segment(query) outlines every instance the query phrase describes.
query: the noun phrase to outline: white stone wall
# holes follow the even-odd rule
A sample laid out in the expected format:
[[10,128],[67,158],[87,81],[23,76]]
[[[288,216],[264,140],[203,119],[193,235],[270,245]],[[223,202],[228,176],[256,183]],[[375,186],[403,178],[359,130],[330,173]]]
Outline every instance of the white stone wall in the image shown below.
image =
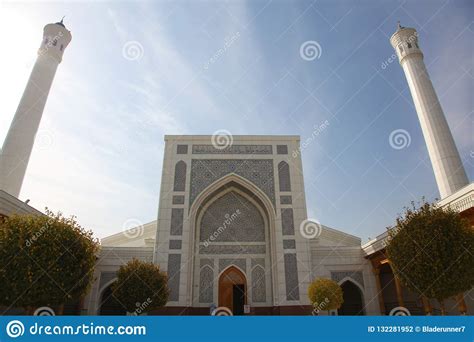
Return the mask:
[[126,247],[102,247],[98,255],[98,258],[94,272],[94,281],[88,295],[85,297],[83,309],[87,315],[96,315],[99,313],[101,297],[103,292],[108,286],[112,284],[116,277],[114,273],[123,265],[135,258],[148,262],[153,262],[153,247],[140,247],[136,248]]
[[[323,226],[322,232],[318,238],[311,240],[311,245],[312,279],[319,278],[332,278],[332,273],[342,272],[347,272],[348,276],[338,281],[340,285],[347,280],[351,281],[358,286],[363,295],[364,315],[379,315],[380,311],[378,302],[375,278],[370,261],[365,258],[365,254],[361,247],[361,240],[354,236]],[[362,281],[357,277],[360,273],[362,276]],[[326,314],[323,310],[321,314]]]
[[[233,145],[271,145],[273,154],[192,154],[192,145],[211,145],[212,136],[165,136],[165,150],[162,175],[155,254],[155,261],[165,271],[168,267],[169,254],[181,254],[181,263],[178,301],[169,302],[169,306],[188,306],[197,304],[192,302],[193,294],[196,289],[198,276],[195,270],[194,265],[197,259],[193,241],[195,237],[191,227],[195,224],[187,219],[190,209],[189,204],[191,168],[191,159],[241,159],[245,160],[262,159],[273,159],[274,189],[273,220],[274,224],[268,244],[268,248],[271,254],[272,273],[271,290],[266,293],[273,293],[273,298],[264,305],[294,305],[309,304],[306,293],[309,282],[310,263],[309,242],[299,234],[299,224],[307,218],[301,158],[299,152],[293,155],[291,151],[298,151],[299,143],[299,136],[233,136]],[[299,288],[299,300],[287,300],[284,260],[284,252],[297,255],[297,260]],[[296,243],[296,249],[284,251],[280,210],[285,207],[293,207],[295,233],[293,238]],[[285,161],[289,164],[291,180],[291,192],[280,192],[278,182],[278,165],[279,161]],[[183,235],[180,237],[170,235],[170,220],[173,207],[184,209]],[[173,192],[175,164],[181,160],[187,164],[185,192]],[[182,247],[180,251],[169,250],[169,239],[182,239]],[[173,195],[185,195],[184,205],[172,205]],[[280,195],[291,196],[293,201],[292,205],[280,205]],[[188,145],[188,154],[177,154],[177,145]],[[277,145],[288,145],[288,154],[277,154]],[[217,296],[216,288],[213,296]],[[247,257],[262,257],[251,255]],[[249,280],[249,274],[245,274]]]

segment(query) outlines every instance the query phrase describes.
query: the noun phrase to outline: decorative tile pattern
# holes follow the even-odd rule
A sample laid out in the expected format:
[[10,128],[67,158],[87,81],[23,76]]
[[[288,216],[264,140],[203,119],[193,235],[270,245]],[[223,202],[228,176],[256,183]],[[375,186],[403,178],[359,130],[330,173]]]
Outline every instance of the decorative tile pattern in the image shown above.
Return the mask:
[[291,208],[283,208],[281,210],[282,230],[282,234],[285,235],[294,235],[294,224],[293,209]]
[[182,235],[183,227],[184,208],[173,208],[171,212],[171,220],[170,235],[174,236],[178,236]]
[[277,145],[277,154],[281,155],[285,155],[288,154],[288,146],[286,145]]
[[181,195],[176,195],[172,197],[172,204],[184,204],[185,198],[185,196]]
[[292,204],[292,196],[287,195],[284,195],[280,196],[280,204]]
[[233,145],[233,144],[223,149],[218,149],[211,145],[193,145],[192,150],[192,154],[272,154],[272,145]]
[[279,189],[281,191],[291,191],[291,184],[289,166],[286,162],[283,161],[278,164]]
[[213,303],[213,293],[214,273],[212,269],[208,266],[204,266],[200,271],[199,286],[199,303]]
[[214,201],[207,209],[202,218],[200,228],[200,242],[206,241],[212,245],[207,248],[211,247],[214,242],[261,242],[265,241],[265,225],[264,220],[260,212],[254,204],[241,195],[235,192],[229,192]]
[[200,260],[200,268],[201,268],[206,265],[210,266],[213,270],[214,268],[214,261],[213,259],[203,258],[201,259]]
[[186,177],[186,168],[187,170],[186,164],[184,161],[180,161],[176,163],[175,168],[174,181],[174,185],[173,190],[176,191],[185,191]]
[[217,245],[211,244],[206,247],[205,245],[199,245],[199,254],[205,255],[220,254],[239,254],[237,255],[246,254],[266,254],[266,245]]
[[296,245],[295,240],[283,240],[283,248],[286,249],[296,249]]
[[170,290],[169,301],[179,301],[179,292],[180,274],[181,258],[181,254],[168,254],[168,267],[167,271],[168,277],[168,286]]
[[259,265],[264,268],[265,268],[265,259],[263,258],[255,258],[251,259],[251,268],[253,268],[257,265]]
[[219,273],[220,273],[226,268],[231,265],[234,265],[238,267],[246,273],[246,259],[235,259],[229,258],[227,259],[219,259]]
[[188,152],[188,145],[177,145],[177,154],[187,154]]
[[335,272],[331,272],[331,279],[337,282],[338,282],[347,277],[351,278],[357,282],[363,287],[365,286],[364,283],[363,275],[361,271],[337,271]]
[[255,302],[265,302],[266,300],[265,274],[265,273],[264,269],[260,266],[256,266],[252,271],[251,275],[252,279],[252,301]]
[[250,181],[258,187],[269,197],[273,204],[275,204],[274,175],[273,172],[273,160],[269,159],[248,160],[238,159],[193,159],[191,167],[191,185],[189,201],[191,205],[200,192],[204,190],[205,188],[219,179],[231,173],[234,173]]
[[169,249],[180,250],[182,247],[182,241],[180,240],[169,240]]
[[287,300],[299,300],[298,272],[297,265],[297,261],[296,254],[285,254],[284,257],[285,279],[286,287],[286,294]]

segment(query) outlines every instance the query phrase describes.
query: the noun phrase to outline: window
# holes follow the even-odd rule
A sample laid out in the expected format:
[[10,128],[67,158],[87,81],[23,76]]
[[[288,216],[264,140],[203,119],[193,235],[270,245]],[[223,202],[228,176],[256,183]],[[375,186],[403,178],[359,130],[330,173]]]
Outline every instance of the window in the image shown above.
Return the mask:
[[184,161],[180,161],[175,165],[174,184],[174,191],[185,191],[186,171],[186,164]]
[[63,51],[63,44],[61,44],[60,47],[60,51]]
[[52,45],[55,46],[57,45],[57,39],[54,39]]
[[407,42],[407,46],[408,48],[412,48],[412,46],[410,42]]
[[399,49],[399,50],[402,55],[403,51],[403,48],[400,44]]
[[285,162],[283,161],[278,164],[279,181],[279,185],[280,191],[291,191],[291,187],[290,176],[289,165]]

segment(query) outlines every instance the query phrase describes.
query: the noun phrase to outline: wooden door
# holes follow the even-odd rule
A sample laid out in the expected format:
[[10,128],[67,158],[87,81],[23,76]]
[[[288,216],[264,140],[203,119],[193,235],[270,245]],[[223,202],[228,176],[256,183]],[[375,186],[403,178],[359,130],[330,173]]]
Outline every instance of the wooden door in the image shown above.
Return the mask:
[[219,278],[219,307],[226,307],[230,309],[233,313],[238,315],[243,313],[243,305],[247,303],[246,288],[247,290],[246,280],[245,276],[238,268],[231,266],[223,272]]

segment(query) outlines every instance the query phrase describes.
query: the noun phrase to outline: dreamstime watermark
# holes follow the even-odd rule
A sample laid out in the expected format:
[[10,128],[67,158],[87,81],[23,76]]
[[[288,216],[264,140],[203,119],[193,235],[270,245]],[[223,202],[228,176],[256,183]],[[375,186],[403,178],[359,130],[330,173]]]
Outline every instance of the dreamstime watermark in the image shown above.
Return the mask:
[[124,45],[122,49],[122,54],[124,58],[130,61],[134,61],[138,60],[142,58],[144,54],[144,49],[140,42],[136,41],[129,41],[124,44]]
[[307,219],[303,221],[302,221],[299,228],[300,228],[300,232],[303,237],[307,239],[312,239],[320,236],[320,235],[322,231],[322,227],[320,223],[317,220],[313,219]]
[[13,320],[8,323],[6,327],[6,332],[8,336],[12,338],[16,338],[23,335],[25,331],[25,328],[22,322],[18,320]]
[[44,306],[36,309],[33,314],[35,316],[55,316],[55,313],[53,309],[49,307],[45,306]]
[[310,136],[303,141],[299,147],[295,150],[293,150],[292,155],[294,159],[315,140],[322,132],[326,130],[326,129],[330,124],[328,120],[325,120],[325,121],[321,123],[318,125],[314,125],[313,127],[313,131]]
[[112,325],[95,325],[93,321],[88,324],[65,325],[51,324],[43,324],[36,322],[26,329],[23,323],[18,320],[11,320],[6,326],[6,334],[12,338],[17,338],[25,334],[33,336],[58,336],[62,335],[67,336],[78,336],[82,335],[87,336],[100,336],[109,335],[113,336],[122,335],[146,335],[147,333],[146,326],[140,325],[120,325],[116,326]]
[[234,213],[230,214],[225,214],[225,218],[222,224],[204,241],[204,247],[207,247],[206,248],[222,234],[232,223],[241,213],[239,208]]
[[233,138],[232,134],[228,131],[223,129],[222,129],[215,131],[212,136],[211,141],[211,142],[215,149],[223,150],[229,147],[233,144]]
[[326,297],[321,303],[313,303],[313,307],[312,314],[313,316],[317,316],[319,313],[321,311],[325,309],[329,303],[329,298]]
[[35,137],[35,146],[39,148],[41,150],[45,150],[49,148],[53,145],[54,137],[53,139],[53,134],[51,131],[45,130],[39,130]]
[[410,146],[411,142],[411,137],[408,131],[407,131],[403,129],[396,129],[390,133],[389,140],[390,145],[393,149],[400,150]]
[[240,32],[238,31],[228,36],[224,39],[224,43],[223,46],[216,51],[209,60],[205,63],[204,68],[206,70],[208,70],[211,64],[213,64],[219,60],[227,51],[240,37]]
[[300,45],[300,56],[303,60],[308,61],[312,61],[321,57],[322,53],[322,49],[320,45],[317,41],[315,41],[309,40],[311,41],[306,41]]
[[394,52],[389,58],[382,62],[381,66],[382,70],[384,70],[394,61],[398,59],[397,55]]
[[144,226],[143,224],[140,220],[133,218],[129,219],[128,219],[123,223],[122,227],[122,231],[126,237],[131,239],[139,237],[143,235],[144,231]]
[[49,218],[45,225],[41,227],[39,231],[35,232],[32,237],[28,238],[25,243],[26,248],[27,247],[31,247],[35,241],[36,242],[39,239],[54,221],[55,219],[53,218]]
[[136,309],[131,315],[134,316],[138,316],[144,312],[145,310],[152,302],[151,298],[147,298],[146,301],[142,302],[143,303],[137,302],[135,304],[137,308]]
[[52,37],[47,37],[47,42],[44,47],[40,48],[38,52],[39,55],[41,55],[45,54],[48,50],[54,46],[56,46],[60,38],[63,37],[63,33],[60,31],[58,34]]
[[411,314],[410,312],[407,308],[400,306],[392,309],[389,314],[391,316],[411,316]]
[[[407,39],[403,44],[406,49],[412,47],[412,44],[416,46],[416,48],[418,48],[417,44],[417,40],[418,36],[417,32],[415,30],[414,34],[410,35]],[[381,64],[381,69],[384,70],[391,64],[395,61],[399,59],[396,53],[394,53],[384,61]]]
[[231,310],[229,308],[225,307],[218,307],[212,311],[211,315],[214,316],[233,316],[233,314]]

